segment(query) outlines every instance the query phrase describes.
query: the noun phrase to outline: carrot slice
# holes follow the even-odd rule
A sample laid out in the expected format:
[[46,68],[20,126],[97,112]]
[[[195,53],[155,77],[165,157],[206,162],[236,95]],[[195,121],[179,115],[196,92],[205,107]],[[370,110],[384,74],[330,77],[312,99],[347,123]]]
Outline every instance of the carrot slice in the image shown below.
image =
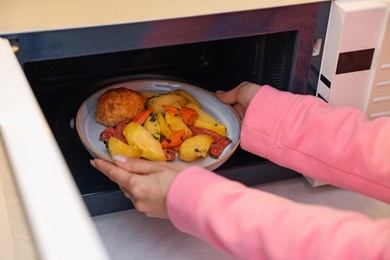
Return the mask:
[[191,125],[198,119],[199,115],[195,110],[190,108],[184,107],[183,107],[181,111],[181,115],[185,124],[190,125]]
[[171,136],[164,139],[161,143],[162,149],[175,148],[179,146],[180,146],[186,137],[186,133],[184,129],[179,129],[181,130],[174,131]]
[[168,113],[173,116],[176,116],[180,115],[180,110],[178,108],[166,105],[162,105],[162,106],[166,111]]
[[131,119],[132,122],[135,122],[141,125],[143,124],[152,112],[152,110],[151,109],[147,109],[141,112]]

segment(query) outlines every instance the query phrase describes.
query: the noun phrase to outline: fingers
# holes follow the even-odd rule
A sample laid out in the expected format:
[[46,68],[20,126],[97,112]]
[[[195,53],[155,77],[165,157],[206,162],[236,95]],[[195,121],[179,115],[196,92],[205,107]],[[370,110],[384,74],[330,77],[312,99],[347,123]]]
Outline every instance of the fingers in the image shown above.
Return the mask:
[[131,187],[133,174],[119,167],[117,167],[113,164],[104,160],[100,159],[95,159],[90,161],[92,166],[93,166],[107,176],[108,178],[122,187]]
[[254,83],[247,82],[243,82],[231,90],[226,92],[217,92],[216,94],[217,98],[221,100],[223,103],[228,104],[234,104],[239,102],[239,97],[240,91],[244,86],[249,85]]
[[243,82],[243,83],[239,85],[240,90],[237,96],[237,100],[239,104],[240,104],[246,109],[249,105],[252,99],[256,94],[258,90],[259,90],[261,86],[253,83],[247,82]]
[[111,158],[113,159],[115,164],[125,170],[133,173],[146,175],[144,174],[150,174],[158,171],[161,170],[161,164],[163,163],[148,161],[150,160],[129,158],[121,155],[116,155]]
[[218,99],[222,102],[226,104],[234,104],[238,102],[237,99],[239,88],[239,86],[237,86],[237,87],[229,91],[225,92],[216,92],[216,95]]
[[239,102],[240,102],[239,97],[240,91],[244,86],[253,84],[254,86],[255,84],[248,82],[244,81],[237,86],[231,90],[226,92],[216,92],[216,95],[219,100],[226,104],[235,104]]
[[226,92],[216,92],[216,95],[218,99],[224,103],[229,104],[234,104],[238,103],[241,104],[245,109],[248,106],[251,100],[261,86],[260,85],[249,82],[242,82],[242,83],[238,85],[238,86],[231,90]]
[[97,159],[91,160],[91,165],[104,174],[114,182],[116,182],[127,198],[131,200],[135,208],[149,216],[164,218],[168,218],[168,214],[166,208],[166,199],[167,193],[172,182],[177,175],[178,172],[186,167],[182,164],[176,163],[166,163],[147,161],[149,160],[127,158],[122,156],[113,156],[114,163],[109,162],[101,159]]
[[233,105],[234,110],[235,110],[240,118],[243,119],[246,111],[246,107],[245,109],[241,104],[237,103],[238,104]]
[[120,155],[116,155],[112,157],[112,158],[117,166],[129,172],[142,175],[146,175],[159,172],[173,171],[177,173],[184,169],[189,166],[183,163],[165,162],[159,162],[151,161],[144,159],[140,159],[130,158]]

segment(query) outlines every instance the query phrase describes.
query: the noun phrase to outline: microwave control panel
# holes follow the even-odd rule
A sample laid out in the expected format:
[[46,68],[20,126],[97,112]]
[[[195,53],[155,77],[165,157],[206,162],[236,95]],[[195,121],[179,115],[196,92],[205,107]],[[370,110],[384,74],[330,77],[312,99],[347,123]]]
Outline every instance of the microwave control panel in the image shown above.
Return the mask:
[[383,41],[381,42],[381,46],[378,51],[376,66],[373,70],[369,84],[369,89],[368,94],[364,108],[364,110],[370,118],[374,118],[382,116],[390,116],[390,19],[387,17],[387,22],[383,28]]
[[321,66],[320,77],[317,89],[317,95],[333,106],[351,106],[361,110],[371,119],[383,116],[390,116],[390,21],[389,17],[390,7],[390,0],[357,0],[355,1],[335,1],[332,6],[328,26],[326,42],[324,46],[323,62]]

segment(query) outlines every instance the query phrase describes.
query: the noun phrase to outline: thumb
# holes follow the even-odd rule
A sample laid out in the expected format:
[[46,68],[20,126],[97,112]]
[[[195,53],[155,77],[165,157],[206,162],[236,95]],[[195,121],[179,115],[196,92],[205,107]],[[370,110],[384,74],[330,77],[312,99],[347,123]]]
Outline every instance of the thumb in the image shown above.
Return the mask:
[[237,103],[237,100],[238,88],[235,88],[231,90],[226,92],[222,91],[217,91],[216,93],[216,97],[222,102],[226,104],[233,104]]

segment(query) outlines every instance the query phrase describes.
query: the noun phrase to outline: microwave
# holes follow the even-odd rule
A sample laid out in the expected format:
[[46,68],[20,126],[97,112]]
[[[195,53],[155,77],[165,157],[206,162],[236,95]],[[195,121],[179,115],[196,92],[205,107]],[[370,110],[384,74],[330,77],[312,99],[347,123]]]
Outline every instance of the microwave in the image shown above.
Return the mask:
[[[87,11],[89,7],[79,3],[79,8],[100,18],[95,20],[75,15],[75,20],[66,18],[73,15],[65,12],[73,9],[61,3],[57,6],[65,9],[54,12],[65,22],[59,25],[53,17],[37,28],[15,21],[16,29],[9,26],[0,27],[0,131],[5,150],[32,228],[32,233],[38,237],[43,252],[49,253],[48,238],[57,228],[66,235],[69,231],[65,227],[59,228],[60,220],[75,224],[70,230],[85,230],[84,234],[92,236],[82,239],[85,249],[85,243],[100,243],[89,221],[90,217],[134,208],[118,186],[89,165],[91,156],[82,144],[75,128],[75,117],[80,106],[90,95],[107,86],[126,81],[144,79],[170,80],[198,86],[210,92],[232,89],[243,81],[267,84],[284,91],[315,96],[335,106],[347,105],[361,109],[370,119],[390,115],[390,38],[389,0],[358,0],[353,1],[281,1],[275,4],[271,1],[236,3],[205,6],[190,0],[192,8],[187,8],[176,2],[177,10],[154,1],[152,6],[106,7],[102,1],[92,4],[102,8]],[[238,148],[215,172],[230,179],[239,181],[249,186],[272,181],[301,176],[298,172],[287,169]],[[81,245],[69,237],[69,242],[77,248]],[[105,11],[108,17],[117,16],[114,20],[101,18]],[[318,181],[307,178],[314,186]],[[47,6],[41,10],[49,11],[52,6]],[[9,10],[18,6],[9,4]]]

